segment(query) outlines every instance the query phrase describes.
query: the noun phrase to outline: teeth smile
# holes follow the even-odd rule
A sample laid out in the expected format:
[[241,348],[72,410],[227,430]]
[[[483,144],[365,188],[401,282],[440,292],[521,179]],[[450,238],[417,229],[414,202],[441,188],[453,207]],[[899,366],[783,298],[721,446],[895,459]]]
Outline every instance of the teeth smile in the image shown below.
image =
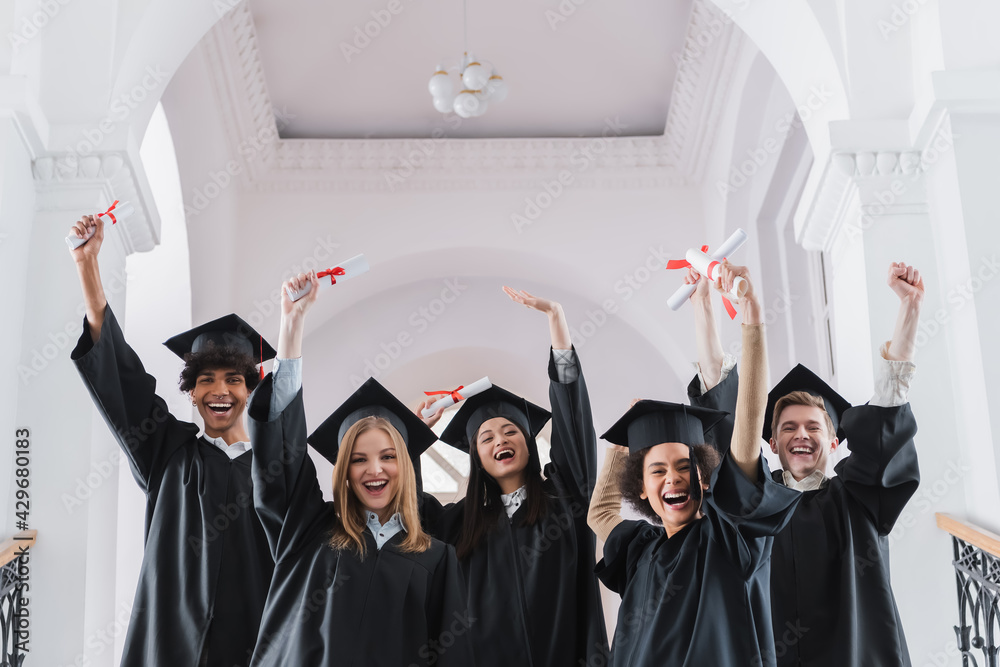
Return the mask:
[[796,454],[812,454],[812,449],[805,447],[795,447],[791,449],[791,453]]
[[686,492],[671,492],[663,494],[663,499],[666,503],[671,504],[678,504],[683,502],[687,499],[689,494]]
[[363,484],[367,487],[375,490],[380,489],[388,483],[384,480],[379,480],[377,481],[366,482]]
[[508,448],[499,451],[494,455],[494,459],[497,461],[508,459],[514,457],[514,453],[513,449]]

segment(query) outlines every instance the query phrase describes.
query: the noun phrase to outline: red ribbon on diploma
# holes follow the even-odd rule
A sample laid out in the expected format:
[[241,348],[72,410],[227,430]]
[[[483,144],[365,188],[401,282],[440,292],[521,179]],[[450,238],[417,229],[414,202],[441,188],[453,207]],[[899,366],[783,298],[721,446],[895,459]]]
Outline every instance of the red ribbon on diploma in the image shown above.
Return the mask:
[[[668,260],[666,267],[667,270],[672,270],[686,268],[690,268],[691,264],[685,260]],[[701,248],[701,251],[707,253],[709,246],[704,244]]]
[[[668,260],[666,267],[667,270],[690,268],[691,264],[685,260]],[[737,312],[731,301],[724,296],[722,299],[726,310],[731,319],[735,319]],[[713,281],[712,275],[714,268],[721,263],[718,261],[712,261],[708,267],[708,280]],[[707,253],[709,246],[704,244],[701,248],[701,252]]]
[[330,277],[332,285],[335,285],[337,281],[335,276],[341,276],[345,275],[345,270],[340,267],[334,267],[336,268],[327,269],[318,273],[317,274],[317,278]]
[[450,391],[442,391],[424,392],[426,396],[445,395],[450,395],[455,402],[457,403],[465,399],[459,392],[464,388],[464,385],[461,385],[454,390]]
[[104,213],[98,214],[97,218],[106,215],[112,220],[112,224],[116,224],[116,217],[112,212],[116,207],[120,200],[115,200],[111,206]]

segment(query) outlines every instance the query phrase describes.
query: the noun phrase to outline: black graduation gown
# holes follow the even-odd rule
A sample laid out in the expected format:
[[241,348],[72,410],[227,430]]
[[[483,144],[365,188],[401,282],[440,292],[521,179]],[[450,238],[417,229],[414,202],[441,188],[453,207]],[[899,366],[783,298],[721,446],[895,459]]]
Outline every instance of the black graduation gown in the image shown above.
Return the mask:
[[769,565],[772,537],[784,526],[799,500],[797,493],[773,482],[762,457],[758,472],[761,485],[749,481],[727,453],[713,475],[701,518],[668,539],[663,528],[644,521],[624,521],[615,527],[605,544],[604,557],[596,569],[602,582],[622,597],[609,666],[667,665],[671,667],[740,666],[775,666],[770,610]]
[[336,520],[333,503],[324,501],[313,462],[307,453],[306,431],[301,389],[291,404],[272,421],[267,421],[272,394],[272,375],[267,376],[255,393],[248,411],[256,455],[253,468],[255,487],[254,503],[263,525],[276,563],[252,666],[350,667],[398,667],[432,665],[463,667],[473,665],[470,629],[477,621],[466,612],[465,590],[454,548],[435,539],[425,553],[403,553],[398,548],[406,533],[400,531],[378,551],[374,537],[365,530],[367,551],[363,560],[353,551],[334,551],[329,545],[330,531]]
[[[468,586],[470,610],[479,621],[474,629],[477,664],[481,667],[573,667],[605,664],[608,646],[598,581],[594,575],[596,540],[586,521],[590,498],[596,479],[596,439],[587,389],[582,373],[576,381],[564,384],[557,381],[554,359],[550,351],[549,371],[552,415],[551,463],[545,467],[544,490],[550,499],[549,512],[543,520],[533,526],[524,524],[527,506],[523,503],[510,521],[503,511],[496,527],[473,554],[461,563]],[[424,495],[424,519],[432,532],[451,544],[458,544],[465,508],[465,499],[442,508],[432,496]]]
[[[910,666],[910,658],[890,583],[888,533],[920,483],[915,443],[916,424],[909,405],[889,408],[866,405],[848,409],[841,421],[851,454],[836,465],[836,474],[824,488],[802,493],[803,498],[787,527],[775,538],[771,572],[772,608],[778,666],[813,667]],[[781,471],[774,472],[774,480],[781,482]]]
[[204,653],[208,665],[232,666],[249,664],[273,567],[265,535],[252,506],[251,451],[233,460],[215,446],[198,437],[198,427],[170,416],[164,401],[155,394],[155,379],[146,373],[135,352],[129,347],[109,306],[96,346],[92,341],[86,321],[79,341],[71,356],[94,401],[121,446],[137,483],[146,495],[145,548],[121,665],[128,667],[195,667]]
[[702,393],[699,379],[697,374],[689,384],[687,390],[691,405],[728,412],[727,416],[710,428],[705,434],[707,442],[712,445],[722,454],[729,450],[735,423],[735,409],[737,398],[739,380],[738,373],[738,366],[734,366],[727,377],[707,392]]

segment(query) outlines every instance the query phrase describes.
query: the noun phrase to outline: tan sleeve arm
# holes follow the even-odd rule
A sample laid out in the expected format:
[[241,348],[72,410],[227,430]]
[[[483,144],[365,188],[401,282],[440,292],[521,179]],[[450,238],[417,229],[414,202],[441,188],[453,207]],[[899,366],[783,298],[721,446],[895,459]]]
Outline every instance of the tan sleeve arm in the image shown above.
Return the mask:
[[761,455],[760,435],[763,429],[767,400],[767,356],[763,324],[751,325],[743,324],[742,329],[742,362],[740,371],[734,430],[731,450],[733,459],[750,481],[757,481],[759,460]]
[[592,496],[587,520],[590,527],[601,541],[606,541],[614,528],[623,521],[621,514],[621,494],[619,486],[619,479],[628,454],[623,451],[609,448],[606,452],[605,460],[597,479],[595,490]]

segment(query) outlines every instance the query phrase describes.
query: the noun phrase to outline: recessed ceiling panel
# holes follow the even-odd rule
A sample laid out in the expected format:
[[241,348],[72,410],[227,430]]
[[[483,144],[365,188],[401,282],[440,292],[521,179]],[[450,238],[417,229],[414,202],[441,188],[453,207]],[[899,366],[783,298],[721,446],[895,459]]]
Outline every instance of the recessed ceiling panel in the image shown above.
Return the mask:
[[492,62],[509,86],[509,96],[479,118],[461,119],[452,113],[447,117],[434,109],[427,85],[438,64],[455,67],[464,50],[462,3],[457,1],[380,0],[309,2],[302,0],[250,0],[268,92],[278,114],[282,138],[414,138],[435,136],[485,138],[600,136],[605,131],[628,136],[660,135],[664,131],[673,81],[691,9],[691,0],[640,0],[618,3],[589,0],[483,2],[468,0],[468,47],[477,57]]

